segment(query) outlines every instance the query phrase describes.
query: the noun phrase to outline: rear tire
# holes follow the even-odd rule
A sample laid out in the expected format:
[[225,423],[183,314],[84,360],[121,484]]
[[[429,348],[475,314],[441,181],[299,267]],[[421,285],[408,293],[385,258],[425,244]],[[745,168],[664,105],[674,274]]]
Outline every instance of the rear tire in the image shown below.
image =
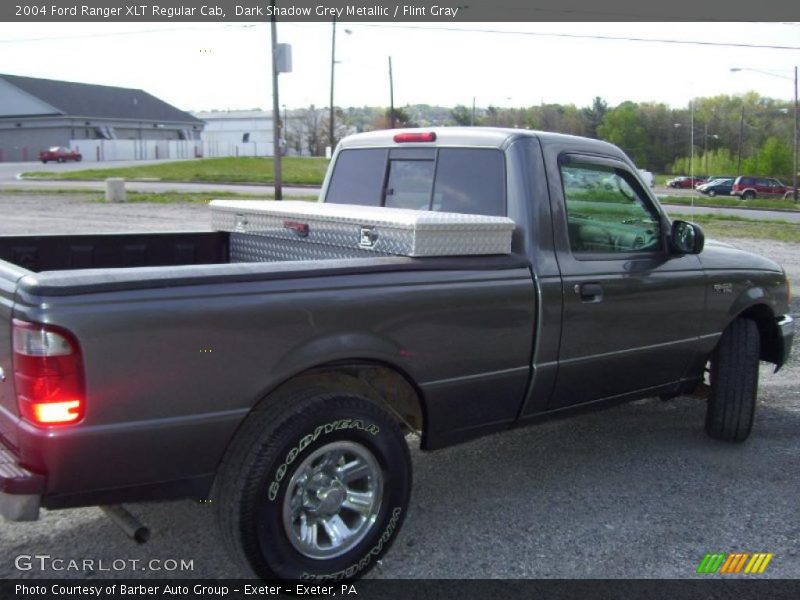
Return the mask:
[[708,193],[709,196],[712,197],[716,196],[716,191],[714,190],[709,190]]
[[742,195],[742,199],[745,200],[752,200],[756,198],[756,193],[751,190],[746,190]]
[[400,529],[407,510],[412,480],[409,448],[395,419],[376,404],[354,395],[323,392],[318,390],[283,397],[255,409],[235,438],[220,468],[213,498],[222,535],[233,558],[259,578],[285,580],[318,579],[350,580],[368,572],[390,547]]
[[705,427],[707,433],[710,437],[724,441],[741,442],[747,439],[751,431],[754,418],[758,386],[760,345],[759,331],[755,322],[749,319],[740,318],[733,322],[723,333],[711,359],[711,370],[710,374],[711,386],[708,402]]

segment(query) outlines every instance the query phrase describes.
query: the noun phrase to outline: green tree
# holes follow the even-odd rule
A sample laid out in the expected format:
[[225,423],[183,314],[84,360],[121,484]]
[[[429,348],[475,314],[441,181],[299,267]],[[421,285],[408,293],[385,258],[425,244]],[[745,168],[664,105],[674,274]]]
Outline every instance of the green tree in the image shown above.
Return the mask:
[[608,111],[608,106],[605,100],[598,96],[593,99],[592,106],[583,108],[582,113],[586,123],[587,135],[595,138],[599,136],[597,130]]
[[450,113],[450,118],[454,121],[456,125],[466,126],[471,124],[472,120],[472,114],[470,110],[466,107],[462,105],[457,105]]
[[612,109],[605,115],[602,122],[597,128],[597,132],[600,138],[608,141],[620,147],[637,165],[642,166],[647,164],[647,136],[643,121],[635,103],[627,101]]
[[793,158],[791,146],[774,137],[770,137],[764,143],[755,156],[747,159],[744,163],[744,170],[749,174],[768,177],[775,177],[782,178],[787,181],[791,181]]
[[392,109],[387,108],[385,112],[385,117],[390,127],[391,121],[392,113],[394,113],[395,125],[396,128],[401,128],[416,127],[407,111],[402,108],[395,107],[392,111]]

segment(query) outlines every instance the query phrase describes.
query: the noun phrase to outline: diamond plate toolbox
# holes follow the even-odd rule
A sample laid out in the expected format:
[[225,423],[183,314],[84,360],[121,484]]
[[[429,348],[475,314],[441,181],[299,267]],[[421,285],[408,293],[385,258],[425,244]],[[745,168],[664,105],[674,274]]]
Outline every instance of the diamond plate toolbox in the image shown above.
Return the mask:
[[298,201],[237,201],[213,200],[211,204],[212,226],[217,230],[231,232],[231,260],[241,262],[338,258],[353,258],[379,255],[416,257],[510,254],[514,222],[508,218],[477,215]]

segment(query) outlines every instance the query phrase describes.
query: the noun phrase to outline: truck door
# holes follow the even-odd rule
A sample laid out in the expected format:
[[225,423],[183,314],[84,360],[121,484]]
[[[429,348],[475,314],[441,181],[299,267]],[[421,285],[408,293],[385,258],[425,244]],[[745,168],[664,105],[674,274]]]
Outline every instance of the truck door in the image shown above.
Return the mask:
[[697,255],[674,256],[668,252],[667,237],[670,223],[625,163],[618,159],[562,153],[548,168],[557,255],[562,277],[562,332],[555,389],[547,408],[551,409],[648,390],[656,394],[666,391],[681,379],[691,357],[699,332],[704,304],[703,274]]

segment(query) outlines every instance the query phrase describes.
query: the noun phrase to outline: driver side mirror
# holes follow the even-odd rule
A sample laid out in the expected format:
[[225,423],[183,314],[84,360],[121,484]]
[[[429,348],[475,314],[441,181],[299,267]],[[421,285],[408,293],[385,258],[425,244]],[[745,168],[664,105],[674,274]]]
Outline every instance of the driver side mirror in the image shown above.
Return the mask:
[[705,236],[701,228],[696,224],[685,221],[675,220],[672,224],[670,239],[670,244],[673,250],[677,254],[698,254],[702,251],[704,246]]

